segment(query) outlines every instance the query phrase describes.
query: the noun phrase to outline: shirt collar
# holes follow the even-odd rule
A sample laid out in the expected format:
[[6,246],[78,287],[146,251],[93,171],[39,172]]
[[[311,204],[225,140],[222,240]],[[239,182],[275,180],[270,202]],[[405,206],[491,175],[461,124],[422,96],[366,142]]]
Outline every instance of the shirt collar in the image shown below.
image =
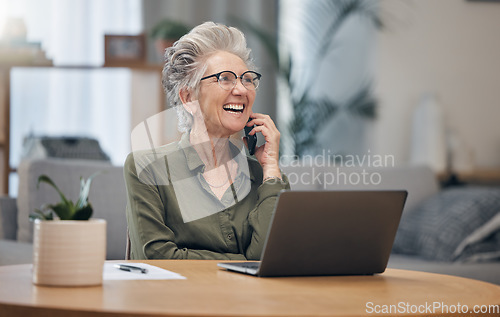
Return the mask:
[[181,148],[185,155],[188,168],[192,171],[205,166],[203,162],[194,148],[191,144],[189,138],[189,132],[185,132],[181,137],[179,144]]
[[[194,148],[190,142],[189,132],[185,132],[181,137],[179,144],[186,158],[187,165],[191,172],[201,168],[202,172],[205,165]],[[244,152],[240,151],[237,146],[230,141],[230,149],[232,157],[235,159],[239,166],[238,171],[243,173],[252,180],[255,181],[254,174],[249,172],[250,167],[247,160]],[[247,166],[246,168],[242,168],[243,166]]]

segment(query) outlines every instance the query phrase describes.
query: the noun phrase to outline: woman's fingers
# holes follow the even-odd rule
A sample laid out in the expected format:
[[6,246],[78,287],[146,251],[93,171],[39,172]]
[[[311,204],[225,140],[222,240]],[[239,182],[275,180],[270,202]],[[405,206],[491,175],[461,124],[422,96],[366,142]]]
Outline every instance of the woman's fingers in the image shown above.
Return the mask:
[[263,135],[267,143],[268,142],[279,142],[280,137],[280,133],[274,125],[267,124],[264,124],[260,125],[256,125],[249,134],[250,135],[254,135],[259,132]]
[[247,123],[247,126],[256,125],[267,125],[276,129],[277,129],[274,123],[274,122],[269,115],[262,114],[258,113],[253,113],[250,117],[252,120]]
[[254,114],[254,115],[258,115],[258,117],[252,119],[251,121],[247,123],[247,126],[250,126],[255,125],[254,129],[248,134],[252,135],[256,134],[254,133],[260,132],[266,137],[271,135],[272,134],[277,134],[279,137],[279,132],[275,125],[273,120],[267,115],[258,114]]
[[279,151],[280,133],[271,117],[267,115],[256,113],[254,113],[250,117],[253,119],[246,125],[249,126],[256,125],[249,134],[253,135],[259,132],[264,136],[266,142],[262,145],[256,148],[255,156],[263,168],[264,176],[273,176],[280,177],[279,164],[278,165],[279,157]]

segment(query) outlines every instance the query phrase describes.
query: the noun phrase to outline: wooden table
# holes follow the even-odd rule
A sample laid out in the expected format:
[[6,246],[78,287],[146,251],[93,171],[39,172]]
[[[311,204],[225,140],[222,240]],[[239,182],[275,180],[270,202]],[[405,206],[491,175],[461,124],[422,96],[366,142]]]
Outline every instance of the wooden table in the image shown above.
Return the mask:
[[31,265],[0,266],[0,316],[49,316],[53,317],[64,316],[251,316],[366,316],[375,315],[388,305],[407,310],[425,310],[425,305],[433,307],[434,303],[448,304],[450,309],[467,306],[471,311],[476,305],[498,305],[492,306],[476,306],[478,308],[489,309],[491,313],[466,313],[444,314],[441,310],[416,312],[409,315],[432,316],[458,315],[463,316],[500,316],[492,312],[500,303],[500,286],[469,279],[428,273],[391,269],[380,275],[366,276],[272,278],[259,278],[224,271],[216,266],[217,261],[143,261],[181,274],[187,280],[173,280],[151,281],[142,280],[126,281],[104,281],[102,287],[66,288],[40,287],[31,284]]

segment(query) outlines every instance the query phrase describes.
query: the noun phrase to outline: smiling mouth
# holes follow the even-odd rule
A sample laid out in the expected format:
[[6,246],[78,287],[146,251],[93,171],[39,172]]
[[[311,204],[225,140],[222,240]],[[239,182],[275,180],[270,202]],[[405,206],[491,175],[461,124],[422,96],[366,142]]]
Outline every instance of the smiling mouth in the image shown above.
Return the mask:
[[244,111],[245,105],[243,104],[227,104],[223,106],[223,109],[228,112],[233,113],[241,113]]

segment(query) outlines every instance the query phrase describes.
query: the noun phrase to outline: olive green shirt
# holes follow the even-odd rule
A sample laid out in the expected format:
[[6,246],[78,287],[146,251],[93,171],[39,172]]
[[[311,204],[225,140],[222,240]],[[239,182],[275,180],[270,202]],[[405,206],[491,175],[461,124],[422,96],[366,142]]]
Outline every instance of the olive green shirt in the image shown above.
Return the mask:
[[273,179],[262,183],[263,174],[261,165],[253,158],[246,156],[244,151],[233,144],[230,147],[233,158],[238,164],[236,176],[220,201],[213,193],[202,175],[205,169],[205,165],[189,142],[189,134],[184,134],[180,141],[153,150],[134,152],[127,157],[124,168],[124,173],[128,195],[127,220],[131,246],[130,253],[131,259],[200,259],[259,260],[270,223],[277,196],[281,190],[290,188],[286,175],[282,175],[283,181]]

